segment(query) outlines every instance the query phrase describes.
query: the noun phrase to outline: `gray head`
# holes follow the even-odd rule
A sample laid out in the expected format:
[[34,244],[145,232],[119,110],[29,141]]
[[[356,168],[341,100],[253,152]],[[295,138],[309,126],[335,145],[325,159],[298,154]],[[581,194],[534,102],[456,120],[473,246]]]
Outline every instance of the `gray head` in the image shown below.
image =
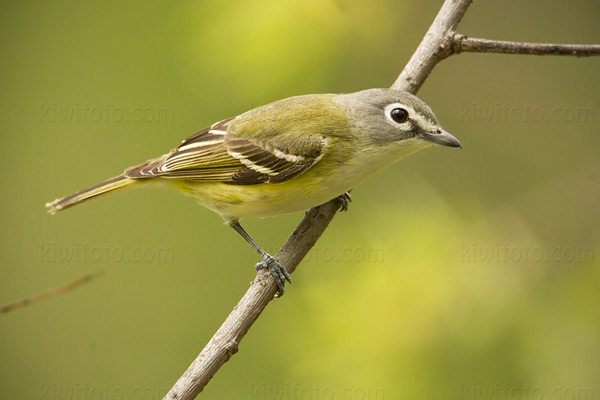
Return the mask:
[[340,100],[346,104],[346,110],[350,110],[350,118],[356,127],[369,134],[369,138],[376,144],[385,145],[396,142],[404,147],[409,146],[417,150],[432,144],[438,144],[451,147],[462,147],[459,141],[452,135],[441,128],[437,119],[430,107],[417,97],[407,92],[388,89],[370,89],[359,92],[341,95]]

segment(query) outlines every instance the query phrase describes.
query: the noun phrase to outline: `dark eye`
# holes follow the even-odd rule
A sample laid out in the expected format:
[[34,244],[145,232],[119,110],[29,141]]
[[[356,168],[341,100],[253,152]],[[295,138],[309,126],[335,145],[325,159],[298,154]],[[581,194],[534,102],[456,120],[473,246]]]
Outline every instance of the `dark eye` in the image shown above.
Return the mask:
[[407,121],[408,117],[408,113],[405,109],[401,108],[396,108],[391,111],[390,115],[395,122],[398,123],[403,123]]

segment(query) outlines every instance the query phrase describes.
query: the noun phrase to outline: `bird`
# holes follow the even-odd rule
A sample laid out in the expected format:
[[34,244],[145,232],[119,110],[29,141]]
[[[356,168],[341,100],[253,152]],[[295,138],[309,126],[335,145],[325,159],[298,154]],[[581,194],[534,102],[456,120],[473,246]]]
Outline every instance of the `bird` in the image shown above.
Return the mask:
[[140,186],[174,188],[195,198],[197,202],[218,214],[254,248],[262,260],[256,264],[256,270],[266,268],[274,278],[277,285],[277,296],[283,295],[286,281],[291,282],[290,274],[276,259],[261,248],[240,224],[240,219],[250,217],[266,217],[308,209],[338,198],[342,210],[348,209],[351,190],[371,175],[393,163],[422,149],[436,145],[463,148],[458,139],[443,129],[429,106],[413,94],[393,89],[368,89],[352,93],[300,95],[280,100],[258,107],[234,117],[222,120],[191,135],[166,154],[127,168],[119,175],[68,196],[46,203],[49,213],[53,214],[94,198]]

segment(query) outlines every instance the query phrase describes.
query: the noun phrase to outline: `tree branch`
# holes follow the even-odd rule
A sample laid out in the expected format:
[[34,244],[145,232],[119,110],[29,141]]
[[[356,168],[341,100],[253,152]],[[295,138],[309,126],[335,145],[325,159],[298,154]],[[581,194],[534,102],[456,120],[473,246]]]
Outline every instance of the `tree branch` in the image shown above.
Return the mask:
[[16,301],[2,306],[0,306],[0,313],[6,313],[15,309],[27,306],[49,298],[69,292],[105,274],[104,270],[98,272],[86,275],[74,281],[62,286],[44,291],[21,300]]
[[465,12],[472,2],[472,0],[446,0],[437,15],[418,47],[397,79],[391,87],[392,89],[408,91],[414,94],[417,92],[437,63],[452,53],[452,39],[456,28],[460,22]]
[[[469,39],[454,32],[472,0],[446,0],[441,8],[425,36],[391,88],[416,93],[437,63],[450,55],[468,51],[479,52],[511,52],[496,50],[502,48],[522,49],[513,52],[523,54],[567,54],[559,52],[567,47],[576,45],[536,45],[519,43],[486,41],[482,39]],[[277,287],[274,280],[265,270],[261,270],[246,293],[199,355],[163,399],[189,400],[196,397],[223,364],[238,351],[238,345],[244,336],[276,293]],[[317,241],[333,218],[339,207],[339,203],[334,200],[310,210],[275,257],[291,274]],[[583,49],[589,52],[590,46],[576,46],[571,48],[569,54],[585,55]],[[551,46],[560,53],[551,53],[547,47],[546,51],[531,49],[531,46]],[[593,45],[590,49],[595,54],[597,46]]]
[[[267,305],[274,297],[277,290],[277,286],[273,278],[266,270],[261,269],[248,290],[206,346],[163,399],[193,400],[218,370],[231,356],[237,352],[239,343]],[[333,218],[340,205],[335,199],[325,204],[308,211],[301,222],[279,251],[275,257],[291,274],[316,242]]]
[[588,45],[576,44],[529,43],[506,41],[491,40],[478,38],[472,38],[459,34],[455,34],[452,39],[452,53],[457,54],[464,52],[487,53],[514,54],[543,55],[561,55],[581,57],[594,56],[600,55],[600,45],[592,44]]
[[[202,351],[163,399],[191,400],[195,398],[224,363],[237,352],[239,343],[278,290],[275,281],[265,270],[261,270],[248,290]],[[446,0],[425,37],[395,83],[392,88],[416,93],[437,62],[443,58],[439,56],[442,50],[450,51],[449,45],[455,28],[458,24],[472,0]],[[339,208],[339,204],[335,199],[325,204],[309,210],[301,222],[280,250],[275,257],[291,274],[325,230]]]

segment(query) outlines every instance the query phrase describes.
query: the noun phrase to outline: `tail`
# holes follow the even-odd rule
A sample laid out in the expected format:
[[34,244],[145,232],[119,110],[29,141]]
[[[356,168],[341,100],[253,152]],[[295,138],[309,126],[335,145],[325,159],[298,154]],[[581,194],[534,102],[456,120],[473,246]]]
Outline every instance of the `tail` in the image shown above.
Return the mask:
[[121,175],[107,180],[101,183],[66,197],[57,199],[55,201],[46,203],[46,207],[49,213],[54,214],[62,210],[76,205],[93,198],[103,195],[128,189],[136,186],[141,183],[139,180],[131,179]]

